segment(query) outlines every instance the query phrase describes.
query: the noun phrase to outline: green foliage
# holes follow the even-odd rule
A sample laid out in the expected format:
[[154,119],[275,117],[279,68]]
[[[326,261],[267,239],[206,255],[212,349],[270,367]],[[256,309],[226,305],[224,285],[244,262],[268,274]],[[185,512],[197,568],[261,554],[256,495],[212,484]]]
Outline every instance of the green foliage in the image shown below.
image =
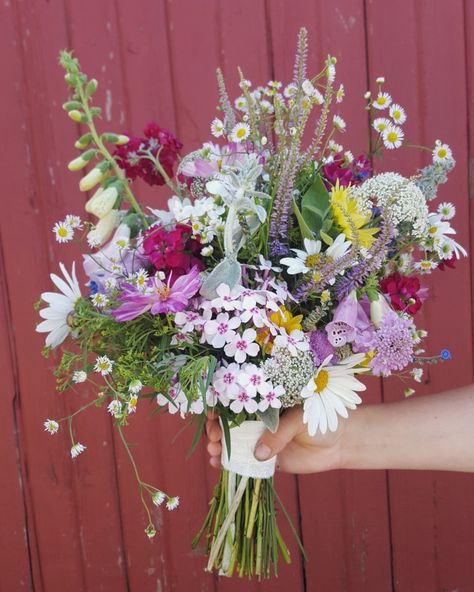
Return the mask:
[[301,214],[307,226],[315,235],[319,235],[323,228],[323,224],[330,210],[330,201],[328,192],[319,174],[313,183],[304,194],[301,200]]

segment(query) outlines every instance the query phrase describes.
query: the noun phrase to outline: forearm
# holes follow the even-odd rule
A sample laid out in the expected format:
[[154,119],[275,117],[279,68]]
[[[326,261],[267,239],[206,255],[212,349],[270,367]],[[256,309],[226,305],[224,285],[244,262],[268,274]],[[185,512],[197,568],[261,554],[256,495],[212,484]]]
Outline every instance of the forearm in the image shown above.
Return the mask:
[[344,431],[341,462],[342,468],[361,469],[420,469],[474,472],[474,384],[459,389],[432,396],[417,397],[393,403],[362,406],[351,414]]

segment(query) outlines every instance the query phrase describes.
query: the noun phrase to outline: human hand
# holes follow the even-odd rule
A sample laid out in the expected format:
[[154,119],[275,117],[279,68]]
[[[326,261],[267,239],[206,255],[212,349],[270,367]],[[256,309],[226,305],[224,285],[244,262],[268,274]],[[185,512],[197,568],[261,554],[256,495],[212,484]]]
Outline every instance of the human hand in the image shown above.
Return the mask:
[[[277,468],[284,472],[300,474],[325,471],[342,467],[343,436],[346,422],[341,420],[336,432],[328,432],[324,435],[319,432],[313,437],[309,436],[307,432],[307,427],[303,422],[303,409],[298,405],[286,411],[280,418],[278,430],[273,434],[267,429],[255,447],[255,457],[262,461],[277,455]],[[222,431],[217,417],[210,414],[206,423],[206,430],[209,441],[207,447],[210,457],[210,464],[217,469],[220,465]]]

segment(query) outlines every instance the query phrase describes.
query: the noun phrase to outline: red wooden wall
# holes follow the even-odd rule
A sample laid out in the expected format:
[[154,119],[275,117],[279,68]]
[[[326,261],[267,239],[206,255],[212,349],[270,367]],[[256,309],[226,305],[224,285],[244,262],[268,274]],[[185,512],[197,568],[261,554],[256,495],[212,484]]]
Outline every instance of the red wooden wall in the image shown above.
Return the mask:
[[[474,592],[474,475],[419,472],[341,472],[297,478],[279,475],[278,486],[301,532],[310,560],[303,566],[293,545],[294,565],[282,568],[280,579],[265,584],[220,580],[203,572],[204,559],[188,545],[202,518],[216,475],[208,466],[203,447],[186,463],[189,433],[173,440],[180,423],[166,415],[151,419],[144,405],[127,432],[128,441],[141,443],[135,451],[145,478],[181,495],[181,508],[172,514],[156,509],[159,534],[151,543],[143,534],[144,521],[132,473],[106,413],[93,409],[78,420],[78,434],[89,450],[72,463],[65,434],[51,438],[41,430],[44,418],[64,416],[88,399],[91,393],[59,395],[47,363],[40,355],[43,337],[33,333],[38,314],[32,308],[40,292],[49,287],[48,275],[61,260],[70,263],[72,252],[55,244],[50,227],[67,213],[81,213],[84,201],[77,188],[77,176],[66,171],[78,132],[60,109],[66,90],[56,57],[61,48],[74,48],[87,72],[100,79],[107,129],[139,131],[151,119],[175,131],[189,151],[207,138],[217,96],[213,70],[220,63],[234,90],[237,64],[255,84],[274,78],[289,80],[297,30],[302,24],[309,29],[311,46],[309,57],[313,70],[330,52],[338,57],[338,76],[348,91],[342,111],[350,126],[343,143],[356,153],[364,147],[368,132],[361,96],[375,76],[386,75],[387,87],[408,110],[407,130],[411,139],[430,145],[439,137],[453,146],[458,165],[441,195],[457,204],[459,239],[468,246],[474,222],[470,199],[474,100],[474,3],[470,0],[285,0],[3,0],[0,7],[1,136],[2,208],[0,216],[0,360],[1,374],[0,419],[0,591],[71,592],[265,591],[286,589],[325,592]],[[433,352],[448,346],[454,357],[452,363],[432,368],[417,396],[473,382],[471,291],[472,267],[466,260],[438,280],[422,316]],[[403,397],[398,381],[373,382],[366,399],[371,403]],[[408,175],[424,163],[417,153],[399,151],[379,166],[402,168]],[[156,203],[157,195],[142,191]]]

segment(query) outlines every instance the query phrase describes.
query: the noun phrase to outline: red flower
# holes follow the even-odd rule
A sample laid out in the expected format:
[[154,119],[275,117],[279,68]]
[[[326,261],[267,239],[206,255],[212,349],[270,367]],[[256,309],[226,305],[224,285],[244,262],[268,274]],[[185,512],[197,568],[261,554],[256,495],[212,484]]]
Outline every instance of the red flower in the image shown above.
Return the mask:
[[363,182],[364,180],[372,175],[372,169],[370,161],[361,155],[351,163],[346,163],[343,151],[335,154],[332,162],[323,166],[323,180],[329,191],[335,184],[338,179],[340,186],[344,187],[350,185],[357,185]]
[[202,245],[196,238],[192,238],[190,226],[179,224],[172,230],[166,230],[161,227],[154,227],[145,231],[145,236],[143,244],[144,253],[150,260],[157,271],[163,271],[168,277],[171,273],[174,279],[189,272],[192,267],[197,266],[199,271],[205,270],[205,265],[201,259],[196,256],[200,251]]
[[150,185],[161,185],[165,184],[165,180],[154,165],[152,161],[143,156],[142,151],[150,150],[155,157],[159,151],[159,161],[164,170],[169,177],[173,177],[173,169],[179,151],[182,147],[182,143],[178,140],[167,130],[152,122],[147,125],[144,130],[145,138],[141,138],[128,134],[129,142],[122,146],[117,147],[114,154],[117,158],[118,163],[125,172],[127,178],[134,180],[138,176]]
[[414,316],[422,306],[422,292],[419,279],[415,276],[402,276],[397,272],[380,281],[380,287],[382,291],[390,297],[391,304],[394,309],[398,311],[402,311]]

